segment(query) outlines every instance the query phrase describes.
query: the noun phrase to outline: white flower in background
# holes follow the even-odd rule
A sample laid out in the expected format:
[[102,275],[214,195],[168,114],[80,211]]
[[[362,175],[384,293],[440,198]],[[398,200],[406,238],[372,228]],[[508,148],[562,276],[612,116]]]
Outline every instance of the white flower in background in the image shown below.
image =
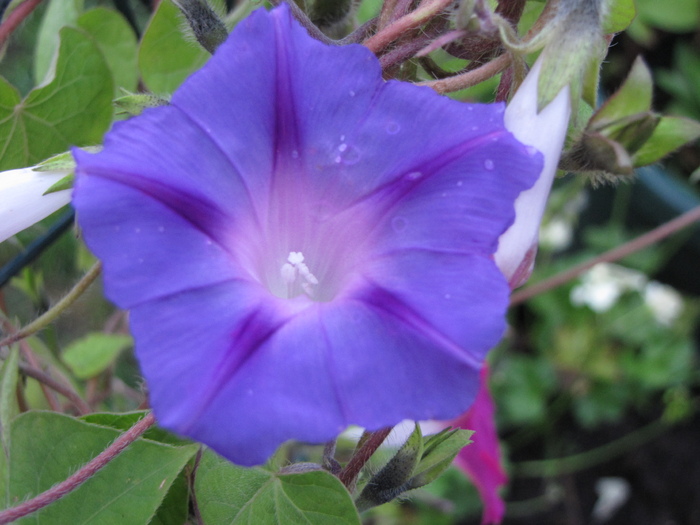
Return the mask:
[[655,281],[648,282],[643,291],[643,295],[645,302],[658,322],[665,326],[671,326],[675,320],[679,317],[683,310],[683,300],[681,295],[673,288]]
[[571,223],[562,219],[554,219],[542,225],[539,235],[541,245],[553,251],[561,251],[569,247],[573,239],[573,229]]
[[539,229],[548,197],[557,168],[567,130],[571,109],[568,85],[563,89],[554,100],[538,113],[537,108],[537,87],[542,60],[538,59],[531,70],[506,108],[504,119],[505,126],[520,142],[537,150],[543,155],[544,164],[541,174],[533,187],[521,193],[515,202],[516,219],[514,223],[499,239],[499,247],[494,257],[498,266],[507,278],[512,289],[524,283],[531,273],[537,248]]
[[33,168],[24,168],[0,172],[0,242],[5,240],[39,221],[70,202],[71,190],[63,190],[45,195],[44,194],[52,185],[68,175],[70,171],[37,171]]
[[618,265],[607,263],[599,263],[593,267],[581,277],[581,283],[572,289],[570,297],[573,304],[579,306],[586,305],[596,312],[601,313],[608,311],[617,301],[622,294],[628,291],[642,292],[647,283],[646,277],[641,273]]

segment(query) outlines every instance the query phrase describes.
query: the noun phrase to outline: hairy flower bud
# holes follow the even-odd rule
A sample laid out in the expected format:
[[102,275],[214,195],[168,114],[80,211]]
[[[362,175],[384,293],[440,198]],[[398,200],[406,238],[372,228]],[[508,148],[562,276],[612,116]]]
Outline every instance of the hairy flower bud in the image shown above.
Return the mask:
[[226,40],[228,33],[224,24],[205,0],[173,0],[176,6],[182,11],[198,42],[208,51],[213,54],[220,44]]

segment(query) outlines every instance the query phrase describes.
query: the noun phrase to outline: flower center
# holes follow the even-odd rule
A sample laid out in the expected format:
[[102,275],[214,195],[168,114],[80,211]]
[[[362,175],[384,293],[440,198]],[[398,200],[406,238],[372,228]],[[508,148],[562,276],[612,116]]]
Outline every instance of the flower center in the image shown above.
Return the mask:
[[281,277],[287,286],[287,297],[294,297],[294,289],[298,282],[304,293],[312,299],[314,296],[314,287],[318,285],[319,281],[311,272],[308,267],[304,262],[304,256],[302,252],[290,252],[285,263],[282,266],[280,270]]

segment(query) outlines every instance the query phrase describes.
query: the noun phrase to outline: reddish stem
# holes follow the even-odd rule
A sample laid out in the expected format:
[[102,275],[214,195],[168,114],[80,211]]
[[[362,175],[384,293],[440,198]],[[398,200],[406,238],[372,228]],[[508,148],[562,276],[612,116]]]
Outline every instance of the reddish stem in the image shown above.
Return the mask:
[[118,455],[156,422],[152,411],[139,421],[132,427],[121,435],[105,450],[64,481],[45,491],[34,498],[16,506],[0,512],[0,525],[8,524],[20,518],[45,507],[73,491],[95,474]]
[[65,385],[39,369],[34,367],[20,364],[19,369],[21,373],[38,381],[42,384],[48,387],[67,398],[76,408],[81,416],[87,414],[92,411],[89,405],[74,391],[70,387]]
[[362,43],[374,53],[377,54],[408,31],[416,28],[427,23],[433,17],[445,9],[451,4],[452,0],[428,0],[421,3],[416,10],[403,16]]
[[369,459],[384,441],[391,431],[391,426],[372,433],[369,437],[353,456],[345,467],[340,472],[337,476],[346,487],[350,487],[354,483],[362,468],[366,464]]
[[575,266],[552,277],[514,293],[511,297],[511,306],[519,304],[537,295],[553,289],[577,277],[598,263],[616,261],[656,243],[679,230],[692,224],[700,219],[700,205],[678,217],[632,240],[597,257]]
[[0,26],[0,48],[4,45],[8,38],[17,27],[38,5],[43,0],[27,0],[18,6],[9,14],[4,22]]
[[507,52],[475,69],[443,79],[431,81],[424,81],[417,84],[428,86],[441,94],[449,93],[470,87],[480,83],[496,75],[508,67],[511,63],[511,57]]

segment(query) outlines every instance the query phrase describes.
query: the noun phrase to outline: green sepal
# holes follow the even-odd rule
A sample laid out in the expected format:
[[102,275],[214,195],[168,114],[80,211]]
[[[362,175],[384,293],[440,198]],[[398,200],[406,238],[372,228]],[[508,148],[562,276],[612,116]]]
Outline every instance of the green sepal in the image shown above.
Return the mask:
[[424,446],[424,451],[420,461],[414,470],[413,475],[409,481],[409,490],[421,487],[430,483],[436,479],[449,467],[456,456],[463,448],[471,443],[471,437],[474,431],[459,429],[446,429],[441,432],[432,436],[425,441]]
[[388,502],[405,492],[427,485],[439,477],[450,465],[460,450],[470,443],[472,431],[459,429],[445,429],[439,433],[427,438],[422,437],[418,424],[406,442],[397,453],[380,472],[371,478],[355,502],[360,511]]
[[371,478],[355,502],[360,511],[391,501],[407,489],[403,488],[410,479],[421,458],[423,451],[423,439],[420,427],[417,423],[413,432],[399,450],[379,472]]
[[685,144],[700,138],[700,122],[682,117],[663,116],[660,120],[650,137],[638,151],[633,156],[633,163],[635,167],[644,166],[656,162]]
[[631,175],[633,171],[633,166],[630,154],[626,151],[622,145],[600,133],[586,133],[582,139],[562,158],[559,167],[564,170],[576,172],[606,172],[612,175]]
[[633,154],[642,147],[645,142],[650,138],[661,119],[660,115],[650,112],[647,112],[630,116],[612,124],[601,130],[600,134],[621,144],[629,154]]
[[121,90],[126,94],[114,100],[114,105],[117,110],[117,115],[124,115],[135,116],[139,115],[147,108],[157,107],[161,106],[168,105],[169,101],[165,98],[148,93],[132,93],[126,90]]
[[587,103],[594,106],[597,86],[598,67],[607,46],[601,28],[601,7],[598,0],[587,0],[583,2],[576,0],[560,0],[554,19],[549,24],[554,28],[548,36],[548,43],[542,54],[543,62],[538,82],[538,111],[546,107],[568,84],[573,108],[577,105],[583,93]]
[[627,77],[622,85],[595,113],[589,122],[589,129],[598,131],[613,123],[631,115],[648,112],[651,110],[653,86],[651,72],[642,59],[638,57],[635,61]]
[[46,195],[60,191],[61,191],[73,188],[75,176],[74,173],[70,173],[55,183],[46,190],[42,195]]
[[43,172],[68,171],[73,171],[75,168],[75,161],[70,151],[58,154],[38,163],[33,169],[34,171]]

